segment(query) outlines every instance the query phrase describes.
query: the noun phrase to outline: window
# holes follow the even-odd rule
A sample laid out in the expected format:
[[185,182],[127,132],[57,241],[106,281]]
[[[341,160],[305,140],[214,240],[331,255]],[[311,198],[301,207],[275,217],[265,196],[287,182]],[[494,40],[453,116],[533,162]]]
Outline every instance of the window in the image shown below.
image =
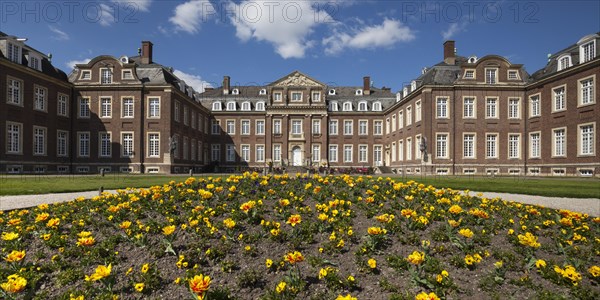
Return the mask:
[[336,90],[334,89],[330,89],[328,92],[329,95],[335,95],[336,94]]
[[404,127],[404,115],[402,110],[401,109],[398,113],[398,128],[401,129]]
[[408,126],[412,124],[412,110],[411,106],[408,106],[406,109],[406,125]]
[[312,120],[312,134],[315,135],[320,135],[321,133],[321,121],[316,119],[314,120]]
[[62,116],[68,117],[68,106],[69,108],[68,100],[68,96],[63,94],[59,94],[58,96],[57,107],[57,115]]
[[190,159],[193,160],[197,160],[196,149],[196,141],[195,139],[191,139],[190,146],[191,144],[191,148]]
[[368,161],[368,146],[366,145],[359,145],[359,158],[358,158],[360,163],[367,163]]
[[352,135],[353,133],[353,121],[351,120],[344,120],[344,135]]
[[554,129],[553,132],[553,156],[566,156],[566,130],[565,128],[561,128],[559,129]]
[[134,79],[133,75],[131,70],[122,70],[122,78],[126,80],[129,80]]
[[78,156],[81,157],[89,157],[90,153],[90,133],[88,132],[79,132],[78,135]]
[[382,111],[382,107],[381,102],[377,102],[379,101],[375,102],[374,102],[372,106],[372,110],[375,111]]
[[239,95],[240,92],[239,89],[235,88],[232,90],[232,94],[235,95]]
[[227,111],[235,111],[236,109],[236,103],[231,101],[229,102],[227,102]]
[[251,109],[251,107],[250,102],[243,102],[241,106],[241,110],[244,111],[250,111]]
[[367,111],[367,102],[363,101],[361,101],[360,103],[359,101],[358,107],[358,111]]
[[497,134],[486,134],[486,158],[497,158],[498,156],[498,146],[497,141],[498,137]]
[[211,161],[216,162],[220,162],[220,145],[218,144],[212,144],[211,147]]
[[373,134],[376,135],[382,135],[383,133],[382,126],[383,128],[383,121],[379,120],[374,120],[373,122],[374,124],[373,129],[374,129]]
[[436,116],[438,118],[448,118],[448,98],[437,98],[436,113],[437,111]]
[[537,95],[530,96],[530,117],[534,117],[542,115],[541,114],[540,99],[540,95],[539,94]]
[[134,153],[133,134],[134,133],[122,133],[122,156],[125,157],[133,157]]
[[88,98],[80,98],[79,101],[79,117],[82,118],[89,118],[90,116],[90,99]]
[[402,140],[401,139],[398,143],[398,159],[399,161],[403,161],[404,159],[404,141]]
[[249,162],[250,160],[250,145],[242,145],[241,148],[241,157],[243,162]]
[[530,158],[540,158],[541,156],[541,143],[540,138],[541,136],[539,132],[535,132],[537,133],[530,133]]
[[7,122],[7,131],[6,152],[12,154],[22,154],[22,124],[18,123]]
[[580,63],[584,63],[592,60],[595,56],[595,41],[591,41],[591,42],[585,44],[581,46],[580,47]]
[[203,162],[204,153],[203,144],[201,141],[198,141],[197,144],[197,160]]
[[34,96],[34,109],[37,110],[42,111],[46,111],[47,107],[46,105],[47,101],[47,89],[37,86],[35,87]]
[[68,132],[59,130],[57,132],[57,156],[60,157],[67,157],[68,155]]
[[264,111],[265,109],[265,103],[261,101],[259,102],[257,102],[255,108],[256,111]]
[[274,119],[273,122],[273,134],[280,135],[282,132],[281,120],[279,119]]
[[496,81],[497,69],[485,69],[486,77],[486,81],[484,81],[488,84],[496,84],[497,80]]
[[448,134],[437,134],[436,137],[436,157],[439,158],[448,158]]
[[407,138],[406,141],[406,159],[408,160],[412,160],[412,138]]
[[83,80],[91,80],[91,70],[82,70],[81,77],[80,79]]
[[14,79],[8,79],[8,86],[7,103],[9,103],[23,106],[21,99],[22,101],[22,81]]
[[421,101],[419,100],[415,102],[415,122],[417,122],[421,121],[422,116],[421,107]]
[[211,122],[211,134],[214,135],[219,135],[220,133],[220,120],[214,120],[214,118]]
[[265,146],[263,145],[256,145],[256,162],[264,162],[265,160]]
[[359,89],[358,88],[355,92],[355,95],[360,96],[364,95],[363,94],[363,90]]
[[170,149],[173,153],[173,157],[175,158],[179,158],[180,156],[180,148],[179,135],[176,134],[172,136],[172,137],[170,140],[171,145],[169,146],[171,147]]
[[321,93],[319,92],[312,92],[311,97],[312,101],[315,102],[320,102],[321,100]]
[[422,139],[421,135],[416,135],[414,141],[416,142],[414,143],[415,149],[415,159],[421,159],[422,155],[422,153],[420,149],[420,144],[424,142]]
[[520,98],[509,98],[508,101],[508,118],[511,119],[519,119],[520,117]]
[[553,89],[553,110],[554,112],[558,111],[562,111],[566,109],[566,98],[565,100],[566,95],[565,90],[565,86],[564,86]]
[[475,70],[465,70],[464,77],[464,79],[474,79],[475,77]]
[[250,120],[242,120],[241,123],[241,134],[244,135],[250,135]]
[[278,101],[276,102],[282,101],[282,93],[280,92],[275,92],[277,93],[273,93],[273,101]]
[[190,114],[191,118],[190,123],[192,124],[190,124],[193,129],[196,129],[197,127],[196,117],[196,113],[192,110]]
[[475,134],[473,134],[469,133],[469,134],[465,133],[463,136],[463,158],[475,158]]
[[332,135],[338,135],[338,120],[330,120],[329,123],[329,134]]
[[148,157],[160,157],[160,137],[159,133],[149,133],[148,136]]
[[332,162],[337,162],[338,160],[338,146],[336,145],[329,145],[329,161]]
[[331,102],[330,103],[330,111],[337,111],[339,110],[338,103],[334,101],[333,101]]
[[7,43],[7,58],[11,61],[16,63],[21,64],[21,47],[17,45],[11,43]]
[[595,149],[594,123],[591,124],[579,125],[579,155],[594,155],[595,151],[594,147]]
[[176,101],[174,103],[174,120],[175,122],[179,122],[180,120],[180,103]]
[[101,84],[111,84],[112,82],[112,70],[110,69],[104,68],[100,70],[101,72]]
[[226,133],[230,135],[234,135],[235,133],[235,120],[226,120]]
[[381,145],[375,145],[374,147],[373,160],[376,165],[379,166],[383,165],[383,158],[382,160],[383,154],[383,150]]
[[353,146],[351,145],[344,145],[344,162],[347,163],[351,163],[352,161],[352,154]]
[[498,118],[497,101],[499,99],[495,98],[486,98],[486,118]]
[[463,118],[476,118],[475,102],[475,98],[473,97],[465,97],[467,98],[463,98]]
[[393,114],[391,120],[391,128],[392,132],[395,132],[396,130],[396,124],[397,124],[396,120],[396,116],[397,115]]
[[519,75],[517,70],[508,70],[508,76],[507,76],[509,80],[517,80],[519,79]]
[[579,81],[580,87],[580,99],[579,103],[580,105],[584,105],[591,104],[595,102],[594,95],[594,78],[590,78]]
[[183,121],[184,125],[189,125],[189,110],[187,105],[183,105]]
[[267,93],[266,89],[262,89],[259,91],[259,95],[266,95]]
[[390,132],[390,119],[388,118],[386,118],[386,134],[389,134]]
[[291,92],[291,101],[299,102],[302,101],[302,92]]
[[100,117],[103,118],[110,118],[112,115],[112,99],[109,97],[101,97],[100,100]]
[[314,162],[318,162],[320,161],[321,153],[320,144],[313,144],[312,147],[312,161]]
[[558,71],[571,67],[571,57],[568,55],[564,55],[566,56],[561,56],[558,60]]
[[134,99],[130,97],[125,97],[127,98],[122,98],[122,117],[125,118],[133,118],[134,116]]
[[509,134],[508,137],[508,158],[511,159],[516,159],[520,158],[520,134]]
[[392,142],[391,147],[391,161],[394,162],[396,161],[396,155],[397,153],[396,142]]
[[343,111],[352,111],[352,103],[350,102],[344,102],[343,105]]
[[35,57],[34,57],[30,55],[29,58],[29,66],[34,69],[39,70],[41,71],[40,66],[40,62],[39,58]]
[[222,107],[221,102],[220,102],[216,101],[218,102],[213,102],[212,105],[212,110],[215,111],[221,111],[222,109]]
[[278,162],[282,161],[281,160],[281,145],[279,144],[274,144],[273,147],[273,161]]
[[256,135],[264,135],[265,133],[265,120],[256,120]]
[[302,134],[302,120],[292,120],[292,134]]
[[229,162],[235,162],[236,155],[235,146],[236,145],[231,144],[227,144],[226,147],[226,161]]
[[112,141],[111,138],[111,133],[109,132],[100,132],[99,135],[99,157],[111,157],[112,155],[112,149],[111,145]]
[[359,120],[359,130],[358,134],[361,135],[368,135],[368,121],[366,120]]

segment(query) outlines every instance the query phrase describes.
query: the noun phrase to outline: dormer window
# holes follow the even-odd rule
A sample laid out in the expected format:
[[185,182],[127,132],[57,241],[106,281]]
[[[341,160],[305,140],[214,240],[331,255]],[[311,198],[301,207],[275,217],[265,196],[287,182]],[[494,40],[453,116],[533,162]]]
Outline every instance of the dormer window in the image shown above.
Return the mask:
[[334,89],[330,89],[328,93],[330,95],[336,95],[336,90]]
[[217,101],[218,102],[213,102],[212,105],[212,110],[215,111],[221,111],[222,109],[222,103]]
[[472,64],[477,62],[477,58],[476,56],[472,56],[468,58],[468,63],[471,63]]
[[232,102],[227,102],[227,111],[235,111],[236,109],[236,102],[230,101]]
[[352,103],[350,102],[344,102],[343,107],[343,111],[352,111]]
[[360,96],[364,95],[363,94],[363,90],[362,89],[358,89],[355,91],[355,95]]
[[380,102],[374,102],[372,107],[372,111],[382,111],[382,107]]
[[403,95],[405,98],[408,94],[408,87],[404,87],[403,90]]
[[251,109],[251,107],[250,102],[246,102],[248,101],[241,103],[241,110],[244,111],[250,111]]
[[486,76],[485,78],[485,82],[488,84],[496,84],[497,82],[497,69],[493,68],[494,69],[485,69]]
[[29,67],[30,67],[37,70],[41,71],[41,66],[40,59],[37,57],[33,56],[29,56]]
[[112,70],[107,68],[102,68],[101,71],[101,84],[111,84],[112,82]]
[[336,101],[332,101],[331,103],[330,101],[330,111],[337,111],[339,110],[338,103]]
[[564,69],[568,68],[572,66],[571,60],[571,56],[569,55],[564,55],[558,58],[558,67],[557,71],[560,71]]
[[416,90],[416,81],[412,81],[411,84],[411,92],[415,90]]
[[580,63],[584,63],[588,61],[590,61],[594,59],[596,55],[595,46],[595,40],[593,40],[589,42],[580,46]]
[[235,88],[232,90],[232,94],[235,95],[239,95],[239,89]]
[[365,101],[361,101],[360,103],[359,101],[358,107],[358,111],[367,111],[367,102]]
[[122,79],[126,80],[130,80],[134,79],[133,75],[132,70],[126,69],[124,70],[122,70]]
[[83,80],[91,80],[91,70],[83,70],[81,71],[81,75],[80,79]]
[[475,77],[475,70],[465,70],[464,77],[464,79],[474,79]]
[[401,100],[402,96],[403,95],[399,92],[397,92],[396,95],[396,102],[399,102]]
[[259,91],[259,95],[266,95],[266,89],[262,89]]
[[20,64],[21,62],[21,47],[15,44],[9,42],[8,44],[7,42],[7,58],[13,62]]
[[511,80],[517,80],[519,79],[519,75],[517,70],[508,70],[508,79]]
[[256,111],[264,111],[265,109],[265,103],[261,101],[259,102],[257,102],[255,108]]

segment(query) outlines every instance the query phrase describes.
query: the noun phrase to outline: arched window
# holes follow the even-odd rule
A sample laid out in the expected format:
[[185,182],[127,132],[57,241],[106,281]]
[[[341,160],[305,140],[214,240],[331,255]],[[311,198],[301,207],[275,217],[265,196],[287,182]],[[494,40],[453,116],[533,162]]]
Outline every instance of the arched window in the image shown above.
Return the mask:
[[358,89],[355,91],[355,95],[359,96],[363,95],[363,91],[362,89]]
[[333,102],[330,102],[330,111],[337,111],[339,110],[338,105],[339,104],[335,101],[331,101]]
[[216,101],[218,102],[213,102],[212,106],[212,110],[215,111],[221,111],[222,109],[221,102]]
[[365,101],[361,101],[360,103],[359,101],[358,107],[358,111],[367,111],[367,102]]
[[336,95],[336,90],[334,89],[330,89],[328,93],[330,95]]
[[374,102],[373,105],[372,110],[375,111],[381,111],[382,109],[381,103],[379,102]]
[[566,54],[568,55],[563,55],[558,58],[558,71],[571,67],[571,59],[570,55]]
[[257,102],[255,108],[256,111],[264,111],[265,109],[265,103],[261,101],[259,102]]
[[251,107],[250,102],[246,101],[241,104],[241,110],[244,111],[250,111],[251,109]]
[[235,88],[232,90],[232,94],[235,95],[239,95],[239,89]]
[[231,101],[227,103],[227,111],[235,111],[236,109],[236,103],[232,101]]
[[343,107],[343,111],[352,111],[352,103],[350,102],[344,102]]

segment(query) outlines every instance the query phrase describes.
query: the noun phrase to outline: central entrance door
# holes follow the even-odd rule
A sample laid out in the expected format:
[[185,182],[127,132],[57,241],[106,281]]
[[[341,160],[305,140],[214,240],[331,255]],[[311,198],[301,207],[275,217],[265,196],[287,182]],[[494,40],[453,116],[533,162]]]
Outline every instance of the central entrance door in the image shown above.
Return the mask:
[[300,147],[299,146],[295,146],[292,150],[292,160],[293,166],[302,166],[302,152]]

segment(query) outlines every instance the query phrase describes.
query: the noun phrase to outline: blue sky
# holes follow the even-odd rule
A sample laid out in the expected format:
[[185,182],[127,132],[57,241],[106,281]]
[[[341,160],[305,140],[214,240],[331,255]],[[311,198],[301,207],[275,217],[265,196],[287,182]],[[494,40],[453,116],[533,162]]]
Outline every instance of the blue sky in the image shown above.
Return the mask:
[[269,83],[295,70],[299,70],[329,85],[361,86],[363,76],[370,76],[377,87],[387,86],[396,91],[419,75],[422,68],[442,61],[442,44],[447,39],[455,39],[458,54],[462,56],[496,54],[507,57],[511,62],[523,64],[531,74],[545,65],[548,53],[556,52],[572,44],[585,35],[600,31],[600,5],[598,1],[469,1],[292,1],[210,1],[204,0],[182,1],[151,0],[69,1],[17,1],[3,0],[0,4],[0,30],[8,34],[29,38],[28,44],[45,53],[53,53],[53,64],[69,73],[73,64],[104,54],[135,56],[142,40],[154,42],[154,61],[174,68],[179,76],[198,89],[203,85],[220,86],[224,75],[230,75],[233,84],[248,85]]

